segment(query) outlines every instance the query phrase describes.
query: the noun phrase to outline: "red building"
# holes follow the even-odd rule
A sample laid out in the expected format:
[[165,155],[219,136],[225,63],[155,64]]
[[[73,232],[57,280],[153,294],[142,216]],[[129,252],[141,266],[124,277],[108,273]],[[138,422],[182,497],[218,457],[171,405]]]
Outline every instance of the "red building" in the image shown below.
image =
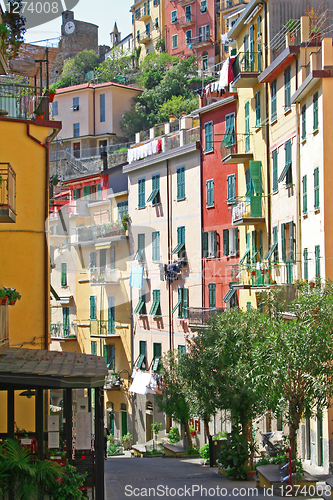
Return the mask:
[[202,238],[203,246],[202,250],[203,264],[203,306],[211,308],[231,307],[237,304],[237,291],[231,287],[235,281],[239,259],[238,228],[232,225],[232,204],[237,196],[237,164],[222,165],[220,148],[222,140],[228,137],[229,143],[236,132],[236,113],[237,93],[227,93],[224,97],[199,109],[202,150],[202,181]]
[[204,70],[211,66],[215,66],[215,4],[214,0],[174,0],[165,2],[165,34],[166,52],[172,55],[181,56],[186,56],[195,55],[198,59],[199,68]]

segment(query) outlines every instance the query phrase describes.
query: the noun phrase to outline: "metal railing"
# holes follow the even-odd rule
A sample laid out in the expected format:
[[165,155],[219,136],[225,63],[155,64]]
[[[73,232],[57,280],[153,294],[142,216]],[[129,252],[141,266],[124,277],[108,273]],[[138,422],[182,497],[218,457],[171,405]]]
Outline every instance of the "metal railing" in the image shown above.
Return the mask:
[[237,55],[235,60],[233,64],[233,71],[235,79],[242,73],[251,73],[256,72],[260,73],[263,68],[263,63],[262,52],[253,52],[247,51],[249,52],[239,52]]
[[198,127],[196,127],[191,129],[185,130],[185,144],[188,144],[192,142],[200,141],[200,128]]
[[147,41],[151,39],[151,35],[150,31],[147,31],[147,30],[143,32],[136,35],[137,42],[139,43]]
[[94,267],[89,269],[89,278],[91,283],[101,284],[110,283],[119,283],[120,272],[118,268],[111,269],[110,267]]
[[39,88],[9,81],[2,78],[0,81],[0,114],[9,118],[26,119],[35,119],[36,115],[42,115],[44,119],[49,119],[49,100],[48,95],[40,95],[41,88]]
[[0,166],[0,208],[10,208],[16,216],[16,174],[10,164],[11,163],[2,163],[1,161]]
[[188,23],[193,23],[195,20],[195,16],[191,14],[186,14],[186,15],[179,18],[177,22],[179,26],[182,26],[187,24]]
[[65,324],[60,322],[56,323],[51,323],[50,328],[50,330],[51,338],[60,338],[64,339],[65,338],[76,337],[77,335],[77,323],[73,321],[69,324]]
[[118,222],[110,222],[98,225],[84,226],[77,228],[77,238],[78,242],[94,241],[98,239],[111,237],[119,235],[125,235],[125,231],[122,223],[117,221]]
[[243,198],[243,200],[238,203],[234,204],[232,208],[232,223],[235,223],[241,219],[250,218],[262,218],[264,211],[264,199],[261,195],[257,195],[253,194]]
[[222,160],[228,156],[232,154],[246,154],[251,152],[251,133],[245,134],[230,132],[225,134],[220,146],[221,156]]
[[205,33],[191,38],[191,45],[196,46],[203,43],[212,43],[212,38],[210,34],[209,33]]
[[208,308],[192,307],[188,307],[188,322],[190,327],[195,327],[200,328],[207,327],[209,322],[213,317],[216,314],[222,313],[225,310],[222,308]]
[[115,322],[113,319],[109,320],[99,320],[95,319],[97,320],[89,320],[90,326],[90,335],[99,336],[105,336],[114,335],[115,333]]

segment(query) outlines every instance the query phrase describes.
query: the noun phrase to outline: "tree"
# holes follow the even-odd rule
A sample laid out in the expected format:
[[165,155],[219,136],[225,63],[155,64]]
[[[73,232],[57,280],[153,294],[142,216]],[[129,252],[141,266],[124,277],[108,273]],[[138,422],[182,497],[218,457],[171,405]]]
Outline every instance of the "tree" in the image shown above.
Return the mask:
[[193,111],[198,108],[198,98],[193,96],[188,98],[181,95],[178,96],[174,96],[159,107],[159,121],[161,122],[168,121],[171,114],[173,114],[176,118],[180,118],[184,111],[187,115]]
[[[297,433],[301,419],[304,414],[308,416],[320,415],[323,410],[328,407],[333,394],[333,379],[332,375],[333,355],[333,286],[331,280],[325,283],[317,283],[313,289],[306,283],[298,284],[298,297],[286,308],[293,319],[287,321],[283,320],[280,315],[276,315],[274,321],[274,328],[268,331],[265,340],[258,351],[258,360],[261,359],[263,367],[261,378],[262,385],[270,387],[270,398],[267,402],[271,410],[284,412],[289,426],[289,437],[292,454],[296,457]],[[270,300],[270,306],[274,305],[274,301]]]
[[125,56],[122,48],[116,47],[110,52],[110,55],[107,59],[97,66],[95,70],[95,76],[100,82],[117,81],[123,83],[127,83],[133,79],[133,75],[134,55],[129,55]]
[[59,80],[57,83],[57,87],[66,87],[83,83],[86,81],[86,75],[89,71],[93,71],[97,67],[98,63],[98,55],[92,50],[84,50],[80,52],[73,58],[68,59],[65,63]]
[[24,40],[23,36],[25,32],[25,18],[19,13],[22,9],[22,0],[16,1],[12,0],[8,0],[7,5],[8,3],[7,9],[3,13],[1,7],[0,10],[1,17],[0,30],[0,46],[7,59],[11,59],[17,57],[20,47]]

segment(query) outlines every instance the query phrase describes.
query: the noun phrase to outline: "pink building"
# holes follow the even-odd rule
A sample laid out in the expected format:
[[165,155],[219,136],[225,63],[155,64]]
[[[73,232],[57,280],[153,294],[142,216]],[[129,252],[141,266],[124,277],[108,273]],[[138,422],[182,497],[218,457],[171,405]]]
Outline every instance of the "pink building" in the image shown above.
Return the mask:
[[194,55],[198,58],[199,69],[206,70],[215,64],[215,5],[214,0],[174,0],[165,2],[165,33],[166,51],[172,55],[189,57],[187,56]]

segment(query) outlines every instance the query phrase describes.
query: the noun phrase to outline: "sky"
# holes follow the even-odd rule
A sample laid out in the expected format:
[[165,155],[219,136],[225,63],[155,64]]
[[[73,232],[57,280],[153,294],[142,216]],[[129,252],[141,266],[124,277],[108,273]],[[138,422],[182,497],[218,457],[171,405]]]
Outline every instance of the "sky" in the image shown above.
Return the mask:
[[[110,38],[109,34],[112,30],[115,22],[117,22],[117,26],[123,38],[132,32],[131,15],[129,10],[134,1],[128,0],[94,0],[91,4],[91,0],[80,0],[73,10],[75,19],[95,24],[99,26],[98,34],[99,40],[99,45],[110,45]],[[26,42],[31,43],[42,40],[59,37],[61,33],[61,16],[54,20],[39,26],[27,30],[25,37]],[[58,40],[51,40],[50,43],[56,44]],[[46,46],[46,42],[40,44]]]

